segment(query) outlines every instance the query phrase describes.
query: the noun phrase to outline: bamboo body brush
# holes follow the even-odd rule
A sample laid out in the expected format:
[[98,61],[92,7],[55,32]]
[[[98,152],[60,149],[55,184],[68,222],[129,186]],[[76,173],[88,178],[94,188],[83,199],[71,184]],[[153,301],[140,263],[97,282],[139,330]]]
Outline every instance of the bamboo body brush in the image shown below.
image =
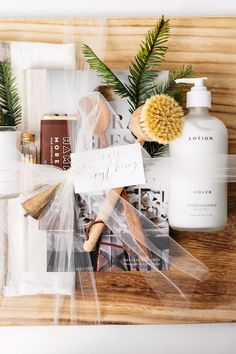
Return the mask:
[[[184,113],[182,107],[171,97],[163,94],[159,95],[153,96],[147,100],[145,104],[136,110],[131,118],[131,122],[130,126],[133,133],[135,133],[136,130],[138,134],[137,136],[139,140],[143,138],[146,141],[155,141],[161,144],[167,144],[180,136],[182,132],[184,123],[184,118],[183,120]],[[136,111],[138,118],[135,116]]]

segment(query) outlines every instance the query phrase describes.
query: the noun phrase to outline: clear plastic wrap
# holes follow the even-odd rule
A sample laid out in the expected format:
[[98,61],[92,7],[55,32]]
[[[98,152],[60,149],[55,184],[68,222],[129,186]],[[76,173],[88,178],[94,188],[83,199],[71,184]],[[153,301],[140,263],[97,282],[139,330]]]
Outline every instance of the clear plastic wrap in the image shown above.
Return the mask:
[[[0,155],[1,165],[1,231],[1,292],[0,323],[7,323],[9,317],[14,318],[15,323],[21,324],[25,323],[25,317],[28,323],[36,324],[85,323],[100,323],[99,305],[90,254],[82,252],[82,244],[76,221],[76,205],[77,201],[73,191],[73,185],[67,177],[68,173],[52,166],[23,164],[21,155],[14,144],[9,152],[8,146]],[[40,152],[40,120],[42,115],[58,113],[66,108],[67,113],[76,115],[76,108],[79,97],[82,93],[77,90],[76,77],[76,54],[75,34],[71,30],[73,19],[64,22],[61,44],[9,42],[11,55],[10,60],[16,77],[21,100],[23,116],[22,127],[25,131],[33,131],[36,135],[38,148]],[[50,226],[46,231],[40,224],[40,220],[36,220],[29,216],[21,206],[26,196],[30,198],[39,192],[43,192],[50,186],[55,184],[58,186],[55,198],[47,209],[47,215],[55,208],[55,214],[50,215]],[[51,77],[59,75],[60,86],[63,91],[72,94],[64,95],[61,106],[57,101],[58,111],[54,111],[54,98],[55,88],[45,83],[44,78],[50,70]],[[102,35],[106,27],[101,23],[97,32],[91,34],[91,43],[96,43],[102,50],[106,37]],[[79,88],[90,91],[91,87],[86,78],[86,70],[81,73],[83,77],[83,84]],[[75,273],[74,258],[74,243],[77,243],[76,266],[79,272]],[[38,96],[45,92],[47,86],[48,104],[45,99],[37,100]],[[92,30],[96,20],[91,20],[90,26]],[[94,84],[101,81],[95,77]],[[52,186],[51,198],[55,191]],[[31,319],[31,309],[35,313]],[[51,263],[55,266],[51,272]],[[63,316],[69,310],[70,315]],[[23,310],[18,315],[18,308]],[[67,201],[62,205],[61,200]],[[41,204],[40,200],[35,208]],[[21,315],[25,309],[25,316]],[[59,220],[56,219],[59,214]]]
[[[4,168],[12,177],[14,188],[10,187],[11,193],[6,192],[9,178],[0,181],[1,207],[0,237],[1,237],[2,266],[5,270],[1,274],[3,294],[0,311],[0,320],[6,320],[9,311],[15,311],[21,304],[21,296],[28,305],[24,305],[26,310],[32,306],[35,313],[34,318],[29,318],[32,324],[43,324],[43,315],[41,309],[46,300],[48,306],[46,315],[56,324],[69,322],[73,324],[90,323],[103,323],[103,314],[100,310],[100,299],[96,284],[97,277],[92,262],[90,253],[84,250],[87,241],[85,229],[91,223],[82,214],[81,208],[87,208],[95,221],[90,227],[91,232],[96,226],[102,232],[106,226],[117,238],[128,255],[130,264],[134,260],[139,263],[139,274],[151,289],[156,300],[157,306],[161,304],[170,308],[176,304],[182,308],[188,308],[197,283],[203,281],[208,273],[208,268],[169,236],[168,229],[161,224],[156,224],[130,203],[128,189],[122,187],[115,190],[75,194],[74,185],[79,171],[76,165],[65,171],[56,167],[47,165],[31,165],[20,161],[21,157],[18,152],[18,161],[9,162]],[[66,107],[70,107],[70,115],[76,116],[76,120],[68,125],[71,147],[71,151],[76,154],[86,151],[118,145],[136,143],[135,139],[118,114],[99,92],[94,92],[102,81],[86,65],[79,63],[84,70],[77,71],[67,66],[57,73],[52,70],[50,74],[57,76],[60,84],[69,95],[65,95],[62,100]],[[152,183],[153,171],[157,171],[160,191],[169,184],[170,171],[174,170],[176,178],[174,182],[178,184],[183,175],[212,183],[223,184],[236,181],[236,157],[232,155],[208,157],[202,157],[196,160],[162,157],[152,160],[143,148],[143,160],[147,183]],[[102,56],[106,42],[106,19],[95,33],[93,27],[94,23],[90,20],[87,31],[91,31],[91,43],[96,52]],[[67,43],[76,41],[70,26],[73,22],[68,22],[65,26],[63,41]],[[118,125],[124,139],[112,136],[109,132],[114,129],[114,125]],[[14,231],[21,232],[21,244],[14,242]],[[156,257],[166,265],[166,269],[159,270],[156,261]],[[168,253],[162,252],[162,242],[168,243]],[[40,123],[28,124],[27,128],[33,129]],[[41,114],[52,114],[49,110]],[[40,241],[33,243],[36,238]],[[16,318],[17,324],[21,320]]]

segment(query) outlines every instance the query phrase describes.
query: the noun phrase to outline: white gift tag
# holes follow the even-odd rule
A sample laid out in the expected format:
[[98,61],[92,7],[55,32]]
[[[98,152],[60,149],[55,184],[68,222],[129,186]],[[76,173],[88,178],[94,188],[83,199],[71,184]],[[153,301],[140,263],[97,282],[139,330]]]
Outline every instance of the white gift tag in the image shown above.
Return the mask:
[[100,191],[113,188],[137,185],[145,183],[145,178],[144,171],[141,148],[140,144],[135,143],[127,145],[110,147],[103,149],[99,149],[76,153],[71,154],[71,163],[73,174],[73,180],[76,193],[91,192]]

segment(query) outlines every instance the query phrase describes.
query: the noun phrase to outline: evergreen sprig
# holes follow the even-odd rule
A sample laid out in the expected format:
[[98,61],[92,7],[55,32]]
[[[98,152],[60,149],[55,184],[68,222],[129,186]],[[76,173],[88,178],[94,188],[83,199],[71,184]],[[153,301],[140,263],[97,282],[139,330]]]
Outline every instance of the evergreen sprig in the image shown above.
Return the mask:
[[93,51],[90,47],[84,44],[82,47],[83,54],[91,68],[99,73],[103,78],[106,84],[112,87],[113,91],[117,93],[122,98],[127,97],[130,105],[130,111],[131,113],[137,108],[145,102],[148,97],[150,97],[155,86],[154,81],[159,72],[157,69],[164,60],[166,52],[168,48],[165,44],[167,43],[169,32],[169,20],[165,20],[163,16],[157,23],[155,27],[148,31],[144,41],[141,42],[140,47],[136,55],[129,68],[129,73],[128,78],[129,84],[122,83],[119,79],[106,64],[103,63]]
[[166,94],[172,97],[181,105],[183,104],[183,94],[181,90],[179,90],[180,85],[175,82],[176,79],[185,78],[191,77],[193,74],[192,66],[190,65],[185,65],[187,66],[182,66],[173,71],[170,71],[167,80],[157,84],[153,91],[153,95],[162,94]]
[[167,145],[161,144],[155,141],[151,141],[153,142],[145,142],[143,147],[145,148],[145,149],[151,157],[157,157],[164,156],[166,154],[167,150]]
[[[177,78],[190,77],[192,74],[192,67],[189,65],[180,67],[175,70],[170,72],[167,80],[161,83],[156,84],[156,78],[159,72],[161,64],[165,60],[165,56],[168,48],[167,43],[169,35],[169,20],[162,17],[151,30],[149,30],[144,40],[141,42],[140,47],[129,68],[128,84],[123,83],[119,79],[106,64],[104,64],[92,50],[88,45],[83,45],[83,53],[87,61],[91,68],[99,73],[103,78],[104,82],[112,88],[114,92],[118,94],[122,98],[127,97],[130,107],[130,113],[133,113],[137,108],[145,103],[146,99],[153,95],[159,94],[161,93],[169,95],[176,99],[177,103],[183,104],[183,96],[181,91],[175,81]],[[165,146],[156,142],[146,142],[144,146],[151,156],[157,156],[163,154],[165,150]]]
[[165,20],[163,16],[158,22],[155,27],[148,31],[144,41],[141,42],[139,50],[131,64],[129,68],[130,73],[128,76],[129,84],[129,88],[132,94],[133,99],[130,103],[131,107],[131,113],[138,107],[145,103],[146,99],[152,94],[154,81],[159,72],[157,69],[164,60],[166,52],[168,48],[165,44],[167,43],[169,32],[169,20]]
[[90,66],[90,68],[94,70],[100,74],[107,85],[108,85],[112,88],[114,92],[118,94],[121,98],[128,97],[131,99],[131,93],[129,90],[128,86],[120,81],[116,75],[112,72],[107,65],[103,63],[93,51],[90,47],[84,44],[82,49],[83,53],[83,54],[86,58],[88,63]]
[[20,102],[20,100],[16,84],[16,79],[12,72],[10,64],[6,61],[0,61],[0,125],[5,126],[12,126],[16,127],[17,125],[21,123],[22,112]]

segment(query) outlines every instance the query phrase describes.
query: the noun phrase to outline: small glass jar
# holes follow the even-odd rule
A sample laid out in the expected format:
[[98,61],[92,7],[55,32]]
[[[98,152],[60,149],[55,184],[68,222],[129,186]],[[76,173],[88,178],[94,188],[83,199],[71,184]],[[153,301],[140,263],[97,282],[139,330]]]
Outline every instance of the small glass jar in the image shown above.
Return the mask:
[[23,161],[26,163],[31,163],[36,164],[37,162],[37,148],[35,142],[35,134],[28,132],[26,132],[22,134],[22,149]]

